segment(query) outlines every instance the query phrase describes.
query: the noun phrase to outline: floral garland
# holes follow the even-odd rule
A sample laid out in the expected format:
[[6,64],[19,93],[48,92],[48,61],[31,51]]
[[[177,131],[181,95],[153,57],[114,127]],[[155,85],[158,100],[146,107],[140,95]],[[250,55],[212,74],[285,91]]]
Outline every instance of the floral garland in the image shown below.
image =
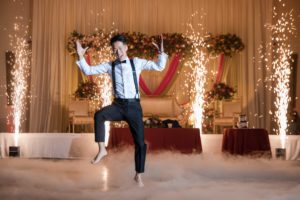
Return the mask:
[[91,100],[91,99],[95,98],[99,89],[97,85],[97,84],[92,81],[87,81],[85,82],[81,82],[78,87],[76,91],[75,92],[75,97],[78,98],[86,98]]
[[206,38],[203,43],[204,48],[206,48],[206,49],[210,55],[215,56],[217,56],[223,53],[226,56],[230,56],[230,57],[237,53],[241,51],[245,48],[245,46],[240,38],[234,34],[223,34],[214,36],[211,34],[207,34],[209,35],[205,36]]
[[[127,38],[128,42],[128,57],[142,57],[148,59],[153,59],[157,55],[157,51],[152,42],[160,43],[160,35],[150,36],[145,34],[137,32],[130,33],[126,32],[122,33],[123,34]],[[112,35],[116,34],[118,33],[114,32],[107,34],[100,30],[92,34],[88,35],[84,35],[75,31],[72,32],[68,39],[67,44],[67,49],[69,53],[75,56],[76,54],[76,48],[75,41],[80,40],[83,47],[87,47],[88,46],[90,50],[99,51],[104,45],[108,43]],[[164,51],[169,55],[176,54],[180,54],[183,60],[185,60],[192,56],[192,48],[190,39],[179,33],[173,33],[171,34],[167,33],[163,34],[164,40]]]
[[224,83],[220,82],[221,83],[215,83],[213,86],[212,90],[208,91],[208,93],[206,95],[208,99],[209,100],[213,99],[214,100],[222,100],[229,99],[233,98],[233,96],[236,92],[233,88],[229,86]]

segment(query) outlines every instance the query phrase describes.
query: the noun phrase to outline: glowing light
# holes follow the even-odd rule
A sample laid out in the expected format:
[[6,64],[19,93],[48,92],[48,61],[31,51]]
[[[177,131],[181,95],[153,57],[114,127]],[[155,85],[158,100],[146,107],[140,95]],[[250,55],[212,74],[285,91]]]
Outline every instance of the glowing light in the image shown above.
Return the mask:
[[[102,74],[95,77],[95,81],[99,88],[99,91],[100,99],[95,99],[96,104],[100,106],[99,108],[102,107],[109,105],[112,103],[112,85],[110,76],[107,74]],[[110,37],[105,37],[103,32],[97,32],[98,36],[103,39],[100,41],[95,41],[100,43],[97,45],[102,47],[94,53],[96,54],[93,54],[93,62],[98,63],[106,62],[110,61],[114,59],[113,57],[109,39]],[[108,146],[109,137],[110,133],[110,122],[106,121],[108,122],[105,122],[105,145]],[[114,33],[114,31],[110,31],[110,36]],[[100,100],[101,104],[101,105],[98,104],[98,100]],[[107,40],[104,43],[103,40]],[[101,41],[101,46],[100,44]]]
[[[205,66],[207,62],[206,55],[202,48],[202,44],[204,40],[201,34],[203,30],[202,24],[198,24],[200,31],[195,31],[191,23],[188,24],[189,30],[187,33],[187,37],[191,40],[192,44],[193,51],[193,55],[191,59],[188,64],[192,69],[193,73],[192,74],[193,85],[191,89],[192,105],[192,112],[193,126],[200,129],[200,133],[202,134],[202,126],[204,118],[204,113],[205,99],[204,99],[206,79],[207,71]],[[196,15],[192,15],[193,18]],[[203,16],[200,17],[203,18]]]
[[[12,90],[11,98],[12,102],[12,111],[14,128],[15,140],[15,146],[19,145],[18,144],[19,133],[21,132],[21,124],[25,119],[25,113],[27,104],[28,82],[29,73],[30,65],[30,58],[31,52],[26,38],[27,34],[26,30],[23,36],[18,36],[17,34],[9,36],[11,40],[11,44],[15,55],[15,60],[12,72],[12,84],[11,82]],[[16,23],[15,27],[20,27],[16,30],[22,30],[22,26]],[[26,29],[27,30],[27,26]]]
[[[275,114],[275,120],[278,126],[278,130],[274,129],[276,133],[280,135],[281,145],[282,148],[285,148],[286,135],[288,124],[287,114],[288,110],[289,103],[291,99],[289,95],[290,87],[289,82],[291,71],[290,64],[292,51],[289,42],[289,36],[294,35],[295,28],[293,15],[292,11],[278,14],[275,7],[273,9],[273,20],[275,23],[271,25],[265,25],[272,33],[272,39],[271,44],[267,44],[267,48],[272,48],[272,54],[263,55],[262,51],[263,47],[260,48],[261,59],[266,62],[268,61],[267,56],[272,58],[272,66],[266,66],[266,69],[272,71],[272,75],[266,78],[265,82],[270,81],[275,83],[274,87],[270,86],[268,89],[274,92],[276,96],[275,101],[275,106],[276,110],[273,112],[269,110],[269,114]],[[281,6],[283,7],[286,5],[282,2]]]
[[[282,148],[285,148],[286,137],[286,133],[288,125],[287,113],[290,100],[289,92],[290,88],[289,83],[291,71],[290,67],[290,63],[292,51],[291,51],[289,43],[289,35],[292,34],[295,29],[293,16],[292,11],[288,13],[281,13],[279,17],[274,7],[273,14],[273,18],[276,18],[278,16],[278,20],[276,22],[271,28],[273,35],[273,39],[272,37],[274,48],[274,58],[272,63],[272,67],[274,71],[274,75],[273,77],[276,82],[274,89],[276,95],[275,106],[277,109],[275,112],[276,121],[278,125],[279,132],[281,143]],[[282,6],[285,6],[283,2]]]
[[109,171],[107,167],[105,166],[104,165],[101,171],[102,175],[103,186],[102,189],[104,191],[108,191],[109,187],[108,189],[108,179]]

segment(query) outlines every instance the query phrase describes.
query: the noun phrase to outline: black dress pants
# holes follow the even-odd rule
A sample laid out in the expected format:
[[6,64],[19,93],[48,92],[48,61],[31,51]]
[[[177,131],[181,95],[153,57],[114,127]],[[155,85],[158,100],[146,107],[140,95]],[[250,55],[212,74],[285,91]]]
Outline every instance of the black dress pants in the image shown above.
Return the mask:
[[104,126],[105,121],[119,121],[123,120],[127,122],[131,131],[134,140],[135,148],[135,169],[137,173],[142,173],[144,172],[146,153],[147,146],[144,142],[144,126],[142,116],[142,109],[139,101],[129,101],[125,100],[115,100],[111,105],[104,107],[100,110],[96,112],[94,116],[95,132],[95,142],[104,142],[105,138],[105,124]]

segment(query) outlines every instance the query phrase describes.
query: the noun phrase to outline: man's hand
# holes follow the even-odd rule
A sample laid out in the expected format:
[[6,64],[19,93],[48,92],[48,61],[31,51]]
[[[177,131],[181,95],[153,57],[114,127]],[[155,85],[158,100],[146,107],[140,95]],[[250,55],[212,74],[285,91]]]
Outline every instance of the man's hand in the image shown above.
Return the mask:
[[159,46],[154,42],[151,43],[157,48],[160,53],[164,52],[163,41],[163,36],[161,33],[161,44],[159,49]]
[[78,39],[76,42],[77,55],[78,53],[79,59],[81,59],[85,56],[84,55],[86,52],[88,48],[89,47],[83,48],[82,47]]

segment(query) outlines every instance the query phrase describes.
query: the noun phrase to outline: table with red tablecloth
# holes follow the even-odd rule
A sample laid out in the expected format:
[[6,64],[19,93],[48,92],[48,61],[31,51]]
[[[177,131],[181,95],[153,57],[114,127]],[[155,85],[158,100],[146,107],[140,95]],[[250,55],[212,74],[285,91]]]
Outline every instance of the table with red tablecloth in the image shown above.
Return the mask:
[[227,128],[229,129],[225,129],[223,134],[222,149],[223,152],[228,152],[232,154],[244,155],[247,154],[252,154],[271,155],[271,151],[269,137],[268,132],[264,129],[239,129]]
[[[198,152],[198,153],[202,152],[201,140],[200,135],[199,129],[189,128],[145,128],[144,130],[145,138],[145,142],[148,146],[148,150],[152,151],[155,150],[172,150],[179,151],[183,153],[189,153]],[[133,139],[129,128],[111,128],[110,133],[109,147],[114,148],[123,145],[133,144]]]

